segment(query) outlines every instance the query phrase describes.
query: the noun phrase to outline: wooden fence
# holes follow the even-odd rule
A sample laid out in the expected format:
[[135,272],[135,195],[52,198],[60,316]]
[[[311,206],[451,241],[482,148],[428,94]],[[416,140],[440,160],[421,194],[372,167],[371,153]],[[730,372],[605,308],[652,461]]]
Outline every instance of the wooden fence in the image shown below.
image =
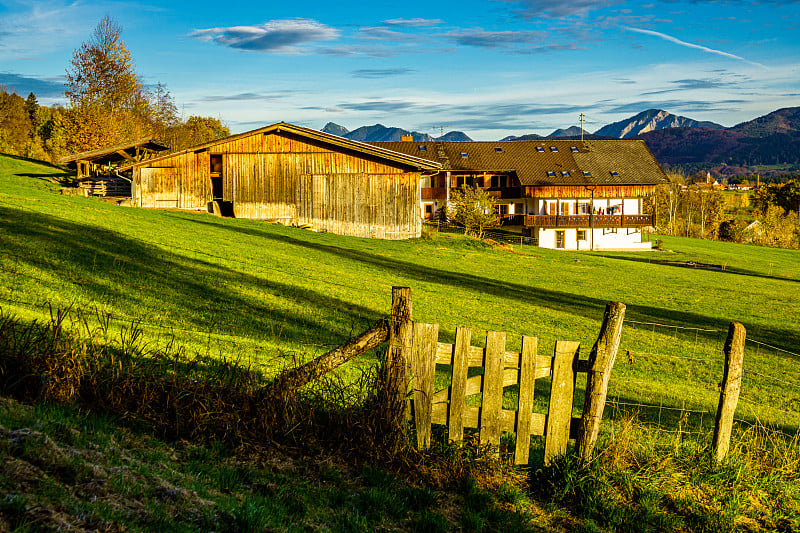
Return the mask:
[[[455,344],[438,343],[438,324],[413,323],[411,338],[410,349],[412,403],[418,448],[423,449],[430,446],[432,424],[446,425],[449,441],[462,442],[465,428],[479,429],[479,441],[497,453],[503,432],[515,434],[514,460],[515,464],[527,464],[529,460],[530,437],[537,434],[545,437],[544,463],[549,464],[555,458],[566,453],[569,439],[576,437],[579,454],[590,459],[604,409],[608,380],[619,343],[625,308],[623,304],[615,302],[608,304],[600,334],[587,360],[580,359],[580,343],[572,341],[557,341],[553,357],[538,355],[538,338],[523,336],[522,352],[506,352],[506,333],[491,331],[487,333],[485,348],[471,346],[471,329],[457,327]],[[533,413],[536,379],[551,377],[551,384],[547,413]],[[577,372],[588,372],[583,414],[580,418],[572,418],[574,392]],[[437,364],[450,366],[450,385],[438,391],[433,390]],[[503,408],[504,388],[518,386],[518,406],[513,410]],[[480,406],[467,405],[466,397],[480,393]],[[393,350],[393,365],[402,365],[405,358]],[[482,367],[482,373],[469,377],[471,367]],[[395,310],[407,307],[395,301],[393,305],[393,319]],[[405,320],[412,324],[410,311],[404,313]],[[410,290],[407,295],[410,310]]]
[[[505,332],[487,332],[485,348],[471,346],[472,334],[470,328],[457,328],[455,344],[439,343],[437,324],[413,323],[411,288],[393,287],[390,320],[380,319],[368,330],[342,345],[295,369],[281,374],[262,393],[267,403],[300,387],[342,364],[389,341],[380,386],[386,394],[377,396],[387,404],[375,406],[389,418],[385,427],[396,429],[402,446],[409,416],[407,406],[412,405],[418,448],[430,447],[433,424],[446,425],[449,442],[463,441],[465,427],[479,429],[479,442],[498,452],[502,433],[515,433],[514,463],[525,464],[529,461],[530,436],[543,435],[545,440],[544,463],[548,464],[567,451],[569,438],[576,439],[575,450],[583,461],[591,460],[604,410],[609,380],[619,345],[626,306],[617,302],[607,304],[599,334],[586,360],[580,358],[580,343],[572,341],[557,341],[553,357],[538,355],[538,338],[523,336],[521,352],[507,351]],[[714,435],[713,457],[716,462],[722,461],[727,453],[732,423],[740,386],[745,331],[743,325],[733,322],[725,346],[726,366]],[[547,413],[533,413],[536,380],[549,377],[551,382]],[[587,372],[583,409],[580,417],[572,417],[577,372]],[[434,390],[437,365],[450,365],[450,385],[438,391]],[[518,386],[517,409],[503,409],[504,388]],[[467,405],[467,397],[480,394],[481,406]],[[469,368],[483,368],[471,377]]]

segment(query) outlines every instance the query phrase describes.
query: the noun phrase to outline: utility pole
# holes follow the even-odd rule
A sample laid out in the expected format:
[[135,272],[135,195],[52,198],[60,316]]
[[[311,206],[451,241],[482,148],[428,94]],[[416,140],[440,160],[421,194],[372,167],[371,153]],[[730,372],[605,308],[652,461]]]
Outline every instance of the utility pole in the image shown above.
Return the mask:
[[581,142],[584,142],[584,130],[583,126],[584,120],[585,115],[582,113],[580,113],[579,118],[580,118],[581,138]]

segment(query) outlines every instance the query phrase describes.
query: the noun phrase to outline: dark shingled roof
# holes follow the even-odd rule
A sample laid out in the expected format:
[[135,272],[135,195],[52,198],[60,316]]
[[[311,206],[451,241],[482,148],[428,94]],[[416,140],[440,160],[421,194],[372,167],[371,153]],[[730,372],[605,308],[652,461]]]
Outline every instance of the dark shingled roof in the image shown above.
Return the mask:
[[442,170],[473,172],[515,173],[522,186],[607,185],[653,185],[668,182],[665,173],[643,141],[637,140],[554,140],[544,139],[528,141],[434,141],[428,142],[394,141],[374,142],[368,143],[387,149],[442,163]]

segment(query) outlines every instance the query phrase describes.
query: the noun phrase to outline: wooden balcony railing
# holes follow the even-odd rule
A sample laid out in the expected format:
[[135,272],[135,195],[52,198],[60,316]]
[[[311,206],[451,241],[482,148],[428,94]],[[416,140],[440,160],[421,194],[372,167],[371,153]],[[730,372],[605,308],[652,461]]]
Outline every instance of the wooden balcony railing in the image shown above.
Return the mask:
[[447,195],[446,188],[442,187],[431,188],[423,187],[421,190],[421,200],[439,200],[446,199]]
[[610,228],[621,227],[625,228],[653,226],[654,222],[653,216],[649,214],[639,214],[635,215],[527,215],[525,218],[525,227],[553,228]]

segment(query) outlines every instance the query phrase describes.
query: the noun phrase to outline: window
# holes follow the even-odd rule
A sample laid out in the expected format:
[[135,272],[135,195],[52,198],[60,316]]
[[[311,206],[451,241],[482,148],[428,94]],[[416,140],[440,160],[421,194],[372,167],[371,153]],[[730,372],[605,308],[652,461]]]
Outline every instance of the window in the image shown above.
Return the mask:
[[457,187],[459,188],[463,187],[464,183],[464,178],[463,176],[459,176],[458,178],[457,176]]
[[468,153],[466,152],[461,152],[461,154],[460,154],[462,158],[468,158]]
[[495,147],[494,149],[496,153],[501,153],[503,152],[503,148],[501,147]]
[[506,176],[500,176],[499,185],[500,188],[504,188],[508,186],[508,177]]
[[545,152],[544,147],[538,146],[536,148],[537,153],[538,152]]
[[555,233],[555,247],[559,249],[564,249],[565,247],[565,231],[563,230],[557,230]]
[[587,177],[591,177],[591,172],[587,171],[583,171],[583,176],[589,178]]
[[577,240],[580,241],[585,241],[586,239],[586,230],[577,230]]
[[611,176],[618,177],[619,175],[618,171],[613,170],[615,171],[610,171]]
[[424,145],[419,145],[418,148],[419,151],[423,152],[427,151],[427,147]]
[[493,188],[497,188],[499,185],[499,177],[497,176],[492,176],[491,179],[491,187]]
[[551,146],[550,149],[551,152],[558,152],[558,148],[555,146]]
[[555,172],[553,171],[547,171],[547,176],[553,178],[557,177],[556,176]]
[[576,146],[572,146],[571,149],[572,152],[579,152],[579,150]]
[[570,172],[568,171],[562,171],[561,174],[562,177],[568,177],[570,176]]

